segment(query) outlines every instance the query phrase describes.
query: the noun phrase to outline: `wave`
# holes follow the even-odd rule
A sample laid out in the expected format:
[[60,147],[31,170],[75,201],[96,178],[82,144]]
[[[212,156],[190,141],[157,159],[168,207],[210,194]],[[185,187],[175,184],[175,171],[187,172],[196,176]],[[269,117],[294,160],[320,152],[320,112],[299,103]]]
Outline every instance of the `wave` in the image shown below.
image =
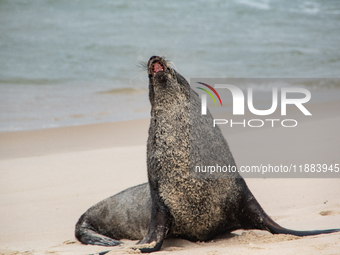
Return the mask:
[[271,9],[270,4],[269,6],[270,2],[269,0],[237,0],[234,2],[241,4],[246,5],[246,6],[254,8],[263,10],[267,10]]
[[295,9],[291,9],[291,12],[301,13],[310,14],[315,14],[319,13],[321,9],[320,10],[320,5],[318,4],[319,3],[306,1],[304,2],[298,6],[299,7]]

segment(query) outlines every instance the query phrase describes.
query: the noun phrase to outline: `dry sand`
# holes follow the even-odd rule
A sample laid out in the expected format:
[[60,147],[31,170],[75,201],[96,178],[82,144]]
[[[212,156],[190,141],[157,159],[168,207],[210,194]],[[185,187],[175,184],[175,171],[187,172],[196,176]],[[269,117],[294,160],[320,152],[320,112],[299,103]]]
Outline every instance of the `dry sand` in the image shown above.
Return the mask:
[[[74,226],[80,215],[95,203],[128,187],[147,181],[146,172],[146,146],[148,119],[126,122],[9,133],[0,133],[0,254],[88,254],[111,249],[106,247],[83,245],[76,241],[74,234]],[[340,138],[339,134],[340,120],[339,114],[340,102],[332,102],[312,106],[311,112],[317,112],[312,118],[300,122],[298,127],[291,129],[279,128],[261,128],[249,130],[222,128],[238,165],[249,165],[269,159],[278,163],[284,158],[286,163],[293,161],[304,163],[322,163],[331,164],[340,163]],[[305,179],[260,179],[246,179],[250,189],[268,214],[282,226],[298,230],[340,228],[340,178],[320,179],[315,178]],[[241,230],[219,237],[210,242],[201,242],[195,243],[180,239],[170,239],[165,241],[161,251],[156,254],[333,254],[340,254],[340,233],[299,238],[285,235],[272,235],[263,231],[246,231]],[[124,247],[116,247],[114,253],[125,253]],[[134,244],[134,241],[125,240],[126,246]]]

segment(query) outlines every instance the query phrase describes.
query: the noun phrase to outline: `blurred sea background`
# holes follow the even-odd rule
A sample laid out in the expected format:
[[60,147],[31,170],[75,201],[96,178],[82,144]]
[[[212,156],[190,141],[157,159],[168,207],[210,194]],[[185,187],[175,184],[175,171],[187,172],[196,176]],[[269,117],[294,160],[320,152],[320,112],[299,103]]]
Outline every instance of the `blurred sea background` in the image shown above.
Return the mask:
[[[340,77],[340,0],[290,0],[286,1],[272,0],[190,1],[84,0],[0,0],[0,132],[37,129],[136,119],[149,117],[148,82],[146,71],[139,66],[140,61],[146,61],[153,55],[167,56],[175,68],[186,78],[304,78],[300,85],[312,90],[326,89],[324,100],[339,99]],[[255,89],[269,91],[271,87],[255,83]],[[322,82],[311,82],[314,78],[332,78]]]

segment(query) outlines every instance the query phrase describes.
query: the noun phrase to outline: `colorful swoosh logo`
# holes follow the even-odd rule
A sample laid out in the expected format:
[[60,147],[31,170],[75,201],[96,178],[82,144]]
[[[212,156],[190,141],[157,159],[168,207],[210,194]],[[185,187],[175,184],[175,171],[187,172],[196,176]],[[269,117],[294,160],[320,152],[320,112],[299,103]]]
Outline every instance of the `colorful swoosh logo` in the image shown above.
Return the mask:
[[[222,102],[220,97],[216,90],[211,86],[207,84],[200,82],[196,82],[203,85],[207,87],[212,91],[213,91],[218,98],[220,102],[221,106],[222,106]],[[205,89],[200,87],[197,87],[197,88],[202,90],[206,92],[206,93],[210,95],[213,100],[215,104],[216,105],[217,105],[216,101],[213,95],[212,94],[212,93]]]

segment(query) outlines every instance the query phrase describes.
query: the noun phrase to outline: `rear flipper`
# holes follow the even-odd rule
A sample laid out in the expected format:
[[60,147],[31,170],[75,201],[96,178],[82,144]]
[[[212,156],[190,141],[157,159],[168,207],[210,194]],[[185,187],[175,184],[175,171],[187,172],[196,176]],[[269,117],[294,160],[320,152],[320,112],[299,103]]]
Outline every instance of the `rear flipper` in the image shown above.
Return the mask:
[[76,231],[76,236],[78,240],[84,244],[98,245],[105,246],[116,246],[122,244],[122,242],[112,239],[103,235],[99,234],[94,231],[90,229],[84,228],[80,229],[82,230]]
[[109,237],[103,235],[96,232],[92,226],[90,225],[86,219],[85,214],[80,217],[80,218],[76,225],[75,231],[75,235],[76,237],[81,243],[86,244],[96,245],[109,246],[116,246],[122,244],[122,242],[113,239]]
[[267,215],[259,204],[252,195],[247,201],[245,206],[240,215],[241,215],[240,221],[242,222],[244,229],[255,229],[266,230],[274,234],[288,234],[298,236],[306,236],[324,234],[338,232],[340,232],[340,229],[313,230],[309,231],[299,231],[287,229],[279,225],[275,222]]

